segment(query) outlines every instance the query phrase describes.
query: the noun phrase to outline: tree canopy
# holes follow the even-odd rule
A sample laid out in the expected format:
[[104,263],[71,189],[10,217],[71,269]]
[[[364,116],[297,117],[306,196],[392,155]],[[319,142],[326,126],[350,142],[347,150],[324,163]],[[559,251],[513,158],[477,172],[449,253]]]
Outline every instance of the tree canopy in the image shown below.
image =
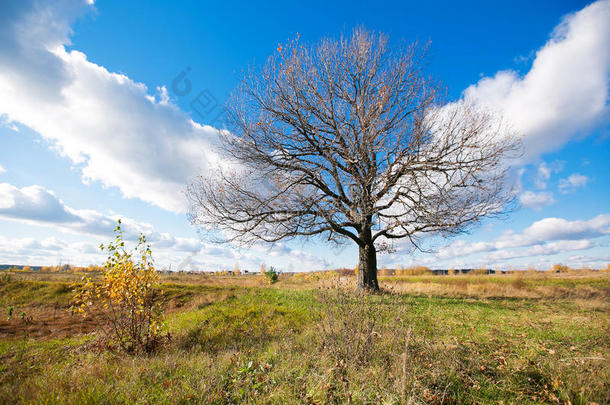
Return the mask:
[[413,247],[420,248],[421,238],[430,234],[448,236],[465,231],[483,218],[501,214],[514,197],[513,191],[507,184],[508,159],[519,151],[519,139],[497,115],[461,100],[447,103],[443,86],[425,75],[425,49],[416,45],[392,47],[386,36],[357,28],[351,36],[324,40],[313,46],[301,45],[298,39],[278,48],[263,67],[248,71],[228,103],[228,130],[220,132],[220,151],[231,167],[197,177],[187,190],[193,224],[222,231],[224,239],[246,243],[320,235],[332,242],[354,241],[360,249],[357,287],[378,290],[376,252],[390,247],[394,240],[406,238]]

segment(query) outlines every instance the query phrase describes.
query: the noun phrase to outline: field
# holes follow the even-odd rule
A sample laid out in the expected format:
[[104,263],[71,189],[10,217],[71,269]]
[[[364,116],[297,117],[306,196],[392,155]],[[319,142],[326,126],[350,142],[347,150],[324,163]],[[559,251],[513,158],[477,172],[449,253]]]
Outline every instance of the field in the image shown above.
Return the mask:
[[355,278],[322,273],[299,276],[281,276],[278,282],[270,286],[259,276],[162,275],[162,284],[165,328],[168,335],[160,349],[154,354],[132,356],[104,349],[98,343],[96,320],[70,314],[69,307],[78,273],[0,272],[0,403],[337,403],[440,403],[513,404],[541,403],[610,404],[610,272],[587,272],[564,274],[527,273],[504,275],[401,276],[381,277],[382,294],[359,295],[350,291]]

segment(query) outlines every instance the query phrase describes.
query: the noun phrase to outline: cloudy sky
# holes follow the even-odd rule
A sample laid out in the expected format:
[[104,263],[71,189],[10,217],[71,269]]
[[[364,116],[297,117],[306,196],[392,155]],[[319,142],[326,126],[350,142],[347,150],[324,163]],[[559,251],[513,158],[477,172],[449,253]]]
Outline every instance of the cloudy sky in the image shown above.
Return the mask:
[[356,265],[357,253],[353,246],[330,247],[314,240],[247,247],[211,244],[188,223],[183,192],[188,181],[216,163],[212,148],[216,130],[222,119],[222,104],[247,64],[263,63],[278,45],[299,33],[303,42],[312,42],[362,26],[388,33],[393,40],[431,41],[429,73],[449,86],[452,99],[465,97],[498,111],[524,136],[524,156],[514,165],[520,208],[502,220],[487,221],[466,236],[429,242],[434,252],[414,254],[406,249],[378,257],[382,266],[421,264],[437,267],[547,268],[555,263],[600,267],[610,262],[610,111],[608,98],[610,71],[610,1],[513,1],[504,6],[487,2],[422,2],[418,4],[321,1],[306,7],[270,1],[260,5],[220,2],[210,5],[187,1],[160,4],[143,1],[0,0],[0,264],[56,265],[63,262],[81,265],[103,262],[98,245],[109,240],[117,218],[123,218],[127,237],[133,239],[141,232],[148,234],[158,266],[179,269],[258,268],[262,262],[288,270],[308,270]]

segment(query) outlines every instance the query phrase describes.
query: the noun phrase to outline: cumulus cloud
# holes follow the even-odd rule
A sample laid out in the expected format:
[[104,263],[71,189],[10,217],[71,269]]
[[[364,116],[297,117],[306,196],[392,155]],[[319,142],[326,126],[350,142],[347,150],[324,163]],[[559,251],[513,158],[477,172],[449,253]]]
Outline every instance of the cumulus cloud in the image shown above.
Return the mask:
[[601,214],[587,221],[581,220],[570,221],[565,219],[552,217],[543,219],[535,222],[521,233],[517,234],[510,232],[504,234],[497,240],[496,245],[499,248],[516,247],[526,246],[550,241],[565,240],[576,240],[588,238],[595,238],[610,234],[610,214]]
[[50,265],[56,265],[62,263],[69,263],[77,265],[85,265],[95,263],[100,263],[103,259],[98,248],[94,243],[86,242],[70,243],[53,237],[40,240],[31,238],[8,238],[0,235],[0,262],[7,264]]
[[464,91],[464,97],[477,103],[501,112],[517,131],[524,135],[524,162],[530,161],[547,152],[559,149],[569,140],[600,123],[608,120],[608,79],[610,75],[610,1],[598,1],[573,14],[566,16],[560,25],[556,27],[547,43],[537,51],[531,69],[523,76],[511,70],[498,72],[494,77],[486,77]]
[[491,251],[496,249],[496,248],[493,242],[477,242],[469,243],[463,240],[458,240],[447,246],[442,248],[436,253],[436,257],[440,259],[448,259],[461,256],[465,256],[477,253]]
[[162,87],[152,96],[147,87],[124,75],[110,72],[103,67],[89,61],[83,52],[65,50],[65,45],[69,44],[70,22],[89,8],[88,1],[65,1],[55,2],[30,1],[12,2],[0,19],[0,113],[33,129],[81,168],[83,181],[99,181],[104,185],[118,187],[126,198],[137,198],[174,212],[185,212],[186,204],[182,194],[186,184],[192,177],[219,163],[213,151],[217,132],[213,127],[199,125],[170,101]]
[[566,251],[587,249],[597,246],[590,240],[610,235],[610,214],[601,214],[589,220],[580,220],[570,221],[565,219],[550,217],[535,222],[520,233],[509,231],[492,241],[476,242],[470,243],[460,240],[440,249],[434,256],[438,259],[450,259],[467,256],[479,253],[487,253],[487,259],[494,260],[556,254]]
[[[136,241],[141,232],[146,235],[153,248],[157,262],[162,266],[167,267],[172,263],[182,265],[173,269],[191,268],[195,269],[226,268],[227,263],[240,261],[251,269],[255,269],[263,261],[268,260],[285,268],[289,262],[297,260],[300,264],[299,270],[311,270],[329,267],[329,262],[301,249],[295,249],[283,243],[271,245],[254,245],[248,252],[229,244],[218,245],[204,242],[197,238],[179,237],[155,229],[152,224],[137,221],[118,214],[108,215],[93,210],[77,209],[68,206],[52,191],[37,185],[20,188],[7,183],[0,183],[0,219],[23,222],[40,226],[50,226],[56,229],[78,234],[90,236],[94,240],[105,241],[112,237],[118,218],[122,221],[121,227],[127,241]],[[98,251],[99,242],[94,243],[88,242],[70,243],[53,238],[40,241],[34,238],[16,239],[12,245],[7,238],[0,235],[0,261],[8,261],[14,263],[41,264],[55,264],[59,261],[80,264],[99,262],[103,257]]]
[[26,187],[20,189],[8,183],[0,183],[0,216],[6,218],[19,219],[37,222],[67,223],[76,221],[78,218],[67,209],[61,200],[56,197],[54,193],[37,185]]
[[198,251],[202,248],[199,239],[175,237],[168,233],[156,232],[151,224],[143,223],[116,215],[106,215],[93,210],[80,210],[69,207],[51,191],[37,185],[19,188],[7,183],[0,183],[0,218],[21,221],[36,225],[51,226],[65,230],[90,235],[107,237],[112,235],[118,219],[122,218],[122,228],[127,239],[135,240],[141,232],[148,235],[150,242],[161,248],[169,248],[179,251]]
[[543,189],[547,187],[547,182],[550,178],[551,174],[551,171],[543,161],[539,166],[536,178],[534,182],[535,186],[539,189]]
[[509,250],[502,250],[491,253],[487,258],[493,260],[503,260],[519,258],[526,258],[535,256],[552,255],[569,251],[585,250],[597,246],[589,240],[583,239],[585,240],[569,241],[559,241],[535,245],[525,249]]
[[599,268],[606,267],[609,262],[610,264],[610,255],[600,255],[602,256],[594,255],[575,255],[568,258],[567,262],[586,267]]
[[549,164],[545,162],[541,162],[538,166],[536,175],[534,181],[534,186],[539,189],[545,189],[550,178],[553,173],[558,173],[562,170],[565,163],[564,161],[556,161]]
[[556,203],[552,193],[548,192],[544,192],[524,191],[519,197],[519,201],[521,206],[527,208],[529,208],[540,211],[543,207]]
[[566,194],[576,191],[576,189],[585,187],[590,180],[587,176],[576,173],[564,179],[560,179],[559,185],[558,187],[561,193]]

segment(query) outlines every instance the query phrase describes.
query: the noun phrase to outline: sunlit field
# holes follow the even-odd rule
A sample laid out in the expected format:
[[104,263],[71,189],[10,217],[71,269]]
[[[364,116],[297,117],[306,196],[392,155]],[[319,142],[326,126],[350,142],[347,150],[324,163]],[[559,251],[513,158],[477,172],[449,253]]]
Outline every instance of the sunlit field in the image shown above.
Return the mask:
[[164,333],[163,344],[152,354],[129,355],[102,345],[96,319],[73,314],[70,310],[76,284],[84,274],[72,272],[2,272],[0,276],[0,303],[3,313],[0,322],[0,403],[414,403],[546,403],[601,404],[610,402],[610,273],[606,271],[577,271],[559,274],[532,272],[490,275],[442,275],[380,276],[381,294],[354,294],[354,276],[328,272],[282,276],[272,285],[262,275],[210,276],[199,274],[161,274]]

